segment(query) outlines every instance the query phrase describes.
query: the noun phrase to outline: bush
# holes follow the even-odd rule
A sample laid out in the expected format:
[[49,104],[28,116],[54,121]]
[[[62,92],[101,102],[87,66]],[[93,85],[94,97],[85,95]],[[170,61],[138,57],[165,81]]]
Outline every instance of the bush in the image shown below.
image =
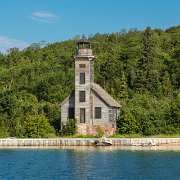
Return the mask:
[[6,128],[2,127],[0,127],[0,137],[3,138],[10,136],[9,135]]
[[99,138],[103,136],[104,136],[104,129],[99,126],[97,128],[97,137],[99,137]]
[[66,125],[63,125],[62,129],[60,133],[63,137],[64,136],[72,135],[76,134],[76,120],[74,119],[68,119]]
[[25,126],[25,135],[26,137],[37,138],[47,138],[48,136],[48,134],[55,134],[55,130],[54,129],[50,124],[48,121],[48,119],[42,114],[38,115],[29,115],[26,117]]

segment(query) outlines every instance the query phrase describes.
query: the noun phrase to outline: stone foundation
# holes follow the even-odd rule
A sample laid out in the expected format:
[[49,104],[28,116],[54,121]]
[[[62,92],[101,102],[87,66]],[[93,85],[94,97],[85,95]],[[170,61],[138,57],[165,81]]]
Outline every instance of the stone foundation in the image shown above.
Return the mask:
[[114,133],[115,135],[116,127],[112,127],[112,125],[96,125],[82,124],[78,124],[77,127],[77,134],[80,135],[94,135],[94,136],[98,135],[98,132],[101,131],[103,132],[104,136],[108,137],[113,135]]

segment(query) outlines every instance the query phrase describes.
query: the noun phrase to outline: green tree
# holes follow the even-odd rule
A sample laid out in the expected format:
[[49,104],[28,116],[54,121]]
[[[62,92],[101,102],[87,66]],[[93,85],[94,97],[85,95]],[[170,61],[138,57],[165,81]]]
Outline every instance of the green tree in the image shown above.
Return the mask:
[[123,99],[128,98],[128,89],[127,80],[124,73],[123,73],[120,80],[120,98],[122,99],[125,98]]
[[152,93],[156,93],[159,91],[160,87],[160,75],[161,61],[159,60],[158,53],[159,49],[158,48],[158,43],[156,39],[155,38],[155,34],[150,27],[147,27],[143,35],[142,42],[142,46],[141,57],[138,62],[137,78],[136,87],[139,92],[142,92],[149,91]]
[[163,82],[162,87],[164,95],[166,95],[167,96],[172,95],[173,91],[172,85],[170,79],[169,73],[166,71],[163,77]]
[[61,130],[61,135],[63,136],[72,135],[76,134],[76,127],[77,129],[76,125],[77,127],[76,120],[74,119],[68,119],[66,125],[63,125],[62,129]]
[[132,134],[139,133],[139,129],[138,124],[135,118],[128,107],[125,106],[122,110],[121,114],[117,122],[117,123],[118,132],[121,134]]
[[53,127],[51,126],[50,125],[47,118],[42,114],[39,115],[37,114],[33,115],[28,115],[25,119],[25,135],[26,137],[37,138],[49,137],[50,134],[55,134],[55,131]]

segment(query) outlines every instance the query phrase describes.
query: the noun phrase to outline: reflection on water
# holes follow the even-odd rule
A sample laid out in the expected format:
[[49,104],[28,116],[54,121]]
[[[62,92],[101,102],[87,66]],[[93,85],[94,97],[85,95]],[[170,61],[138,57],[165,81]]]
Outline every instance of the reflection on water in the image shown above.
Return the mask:
[[172,146],[167,145],[163,146],[144,146],[146,147],[140,146],[101,146],[97,147],[89,146],[91,147],[85,146],[72,146],[60,147],[63,149],[74,149],[80,151],[94,151],[98,150],[105,151],[111,151],[120,150],[125,151],[123,150],[138,151],[180,151],[180,145],[174,145]]
[[[170,151],[175,149],[171,149],[167,146],[147,147],[114,147],[111,146],[107,147],[82,147],[44,148],[4,149],[0,149],[0,179],[40,179],[78,179],[82,180],[87,179],[169,179],[180,179],[180,152],[176,147],[175,151]],[[169,151],[160,151],[165,149]]]

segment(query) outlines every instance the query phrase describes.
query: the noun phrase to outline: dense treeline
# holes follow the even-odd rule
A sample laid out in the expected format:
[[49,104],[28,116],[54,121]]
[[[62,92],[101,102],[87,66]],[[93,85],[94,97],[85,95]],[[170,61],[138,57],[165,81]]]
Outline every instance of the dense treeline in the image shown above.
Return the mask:
[[[110,93],[123,107],[121,114],[117,123],[119,128],[117,133],[124,134],[129,134],[138,133],[143,135],[166,134],[180,133],[180,96],[179,92],[180,82],[180,25],[166,30],[156,29],[152,30],[149,26],[145,31],[139,31],[136,29],[132,29],[127,32],[124,29],[119,32],[110,34],[99,34],[89,37],[93,44],[93,52],[97,57],[95,64],[95,81]],[[60,126],[60,111],[59,104],[74,88],[74,57],[76,42],[79,38],[78,36],[73,39],[58,43],[44,45],[41,43],[37,44],[33,44],[29,47],[21,51],[16,48],[10,49],[7,54],[0,54],[0,137],[14,136],[19,137],[52,137],[59,134]]]

